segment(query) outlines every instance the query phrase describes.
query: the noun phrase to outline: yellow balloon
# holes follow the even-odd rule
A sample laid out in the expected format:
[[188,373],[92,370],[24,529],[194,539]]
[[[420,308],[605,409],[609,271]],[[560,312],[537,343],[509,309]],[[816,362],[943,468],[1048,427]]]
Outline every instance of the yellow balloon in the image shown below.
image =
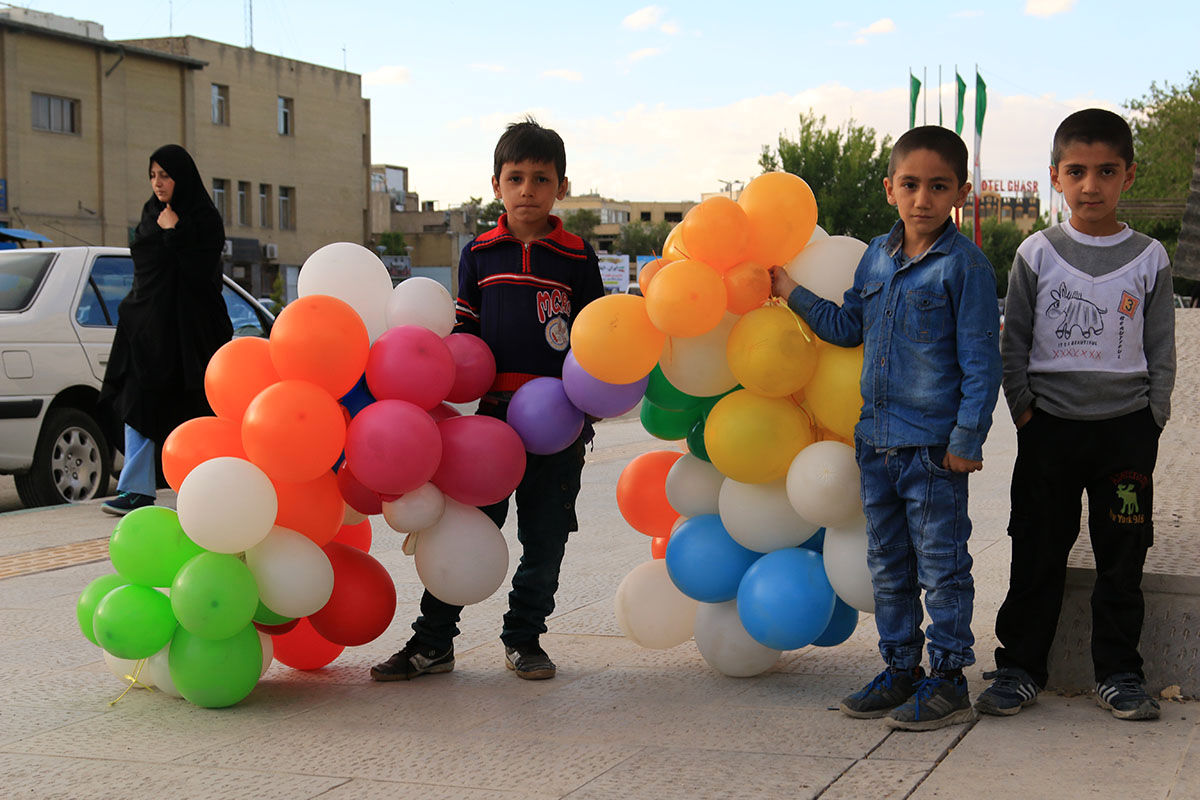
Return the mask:
[[760,175],[747,184],[737,201],[746,213],[750,223],[749,258],[767,266],[785,265],[804,248],[815,230],[818,212],[814,194],[806,182],[798,176],[783,172],[771,172]]
[[863,364],[863,346],[852,348],[829,346],[820,348],[815,372],[805,388],[805,399],[821,427],[846,440],[853,440],[855,425],[860,418],[863,400],[860,391],[860,383]]
[[768,398],[747,390],[738,390],[724,397],[712,408],[705,426],[705,447],[712,464],[724,475],[742,483],[766,483],[784,477],[797,453],[813,441],[813,435],[807,420],[801,411],[786,398]]
[[625,294],[612,294],[597,299],[584,307],[573,324],[570,339],[571,347],[580,366],[589,374],[601,381],[617,384],[633,383],[649,374],[661,355],[666,338],[650,321],[643,297]]
[[807,384],[816,369],[817,361],[816,338],[804,323],[786,306],[772,305],[753,310],[745,314],[732,329],[727,346],[727,357],[731,370],[743,387],[769,397],[783,397],[795,393]]

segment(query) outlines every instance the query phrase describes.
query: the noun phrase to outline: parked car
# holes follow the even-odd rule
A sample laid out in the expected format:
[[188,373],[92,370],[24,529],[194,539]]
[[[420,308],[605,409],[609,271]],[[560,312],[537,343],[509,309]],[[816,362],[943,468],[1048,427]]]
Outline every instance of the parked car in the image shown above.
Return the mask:
[[[30,507],[88,500],[107,492],[116,451],[105,432],[120,428],[119,422],[106,417],[97,400],[118,320],[118,306],[133,284],[133,263],[127,248],[101,247],[68,247],[0,251],[0,474],[12,474],[21,503]],[[275,319],[263,306],[226,276],[223,294],[236,336],[267,336]]]

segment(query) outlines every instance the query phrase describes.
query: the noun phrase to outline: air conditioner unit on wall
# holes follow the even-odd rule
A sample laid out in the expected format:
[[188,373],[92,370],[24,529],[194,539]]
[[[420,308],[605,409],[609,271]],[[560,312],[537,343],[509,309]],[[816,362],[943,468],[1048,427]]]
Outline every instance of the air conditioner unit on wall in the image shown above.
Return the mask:
[[233,243],[231,239],[226,239],[223,246],[222,255],[226,257],[232,257],[233,253]]
[[262,249],[264,259],[273,260],[278,258],[278,245],[274,243],[265,243]]

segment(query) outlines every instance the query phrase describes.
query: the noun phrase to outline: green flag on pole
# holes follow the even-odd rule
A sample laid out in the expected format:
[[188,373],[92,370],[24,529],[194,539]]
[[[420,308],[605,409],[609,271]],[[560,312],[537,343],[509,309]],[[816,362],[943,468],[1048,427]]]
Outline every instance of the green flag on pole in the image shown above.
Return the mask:
[[956,68],[956,82],[957,90],[955,130],[957,135],[961,136],[964,124],[964,104],[966,89],[966,83],[958,73]]
[[921,86],[921,81],[912,74],[910,69],[910,104],[909,129],[915,127],[915,118],[916,108]]
[[976,77],[976,89],[975,102],[976,110],[975,121],[976,137],[981,136],[987,106],[986,85],[983,79],[977,72]]

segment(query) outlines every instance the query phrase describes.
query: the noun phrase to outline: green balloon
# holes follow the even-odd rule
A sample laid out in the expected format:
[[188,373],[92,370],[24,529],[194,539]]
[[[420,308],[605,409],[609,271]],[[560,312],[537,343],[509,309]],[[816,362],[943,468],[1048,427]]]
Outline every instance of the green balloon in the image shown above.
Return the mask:
[[702,402],[703,398],[690,395],[679,390],[667,379],[660,366],[656,365],[650,374],[645,394],[645,399],[662,409],[670,411],[684,411],[695,408]]
[[191,559],[179,569],[171,586],[170,604],[181,626],[192,634],[210,639],[224,639],[234,635],[251,622],[259,603],[256,581],[246,564],[236,556],[204,551]]
[[294,618],[281,615],[275,612],[264,605],[260,599],[258,603],[258,607],[253,616],[253,621],[263,625],[272,626],[281,625],[292,621]]
[[130,582],[149,586],[166,587],[171,585],[177,571],[190,559],[204,550],[189,538],[181,528],[176,510],[159,506],[148,506],[129,513],[120,520],[110,539],[109,552],[114,568]]
[[147,658],[162,649],[171,639],[177,628],[177,622],[172,612],[170,600],[154,588],[136,584],[128,584],[114,589],[105,594],[96,607],[93,622],[95,638],[98,644],[114,656],[127,659]]
[[662,408],[647,400],[643,400],[640,411],[640,419],[644,429],[654,437],[665,440],[677,440],[684,439],[694,424],[699,414],[698,409],[694,408],[686,411],[673,411]]
[[703,415],[694,425],[691,430],[687,435],[686,442],[692,455],[705,461],[711,463],[705,446],[704,437],[707,415]]
[[88,640],[94,644],[99,644],[95,636],[93,621],[96,608],[102,598],[112,590],[130,583],[124,577],[114,574],[109,574],[97,578],[87,585],[77,600],[76,609],[77,620],[81,631]]
[[232,636],[216,640],[197,636],[180,627],[171,643],[168,659],[170,676],[180,694],[191,703],[205,708],[220,708],[233,705],[247,696],[257,683],[261,673],[263,656],[259,636],[253,625],[247,625]]

